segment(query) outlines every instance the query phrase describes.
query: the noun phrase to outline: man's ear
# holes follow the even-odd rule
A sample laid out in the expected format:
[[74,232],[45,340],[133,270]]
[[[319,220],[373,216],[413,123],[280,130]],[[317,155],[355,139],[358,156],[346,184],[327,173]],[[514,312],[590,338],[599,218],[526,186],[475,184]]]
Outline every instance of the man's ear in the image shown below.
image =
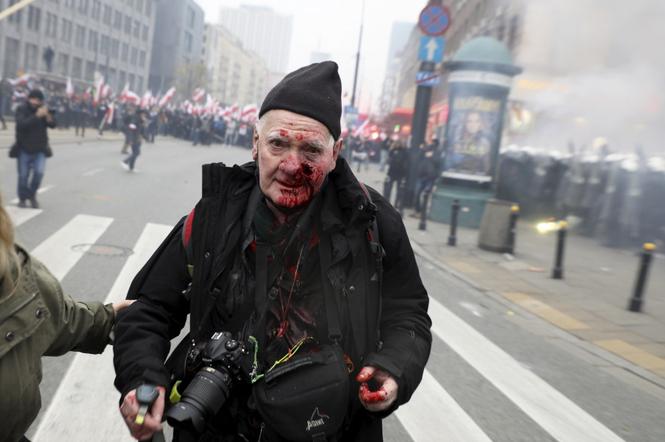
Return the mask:
[[333,163],[331,167],[331,172],[336,167],[336,163],[340,153],[341,152],[343,147],[344,141],[341,137],[334,145],[333,148]]
[[259,136],[258,131],[256,127],[254,127],[253,136],[252,152],[251,150],[253,160],[257,161],[258,159],[258,148]]

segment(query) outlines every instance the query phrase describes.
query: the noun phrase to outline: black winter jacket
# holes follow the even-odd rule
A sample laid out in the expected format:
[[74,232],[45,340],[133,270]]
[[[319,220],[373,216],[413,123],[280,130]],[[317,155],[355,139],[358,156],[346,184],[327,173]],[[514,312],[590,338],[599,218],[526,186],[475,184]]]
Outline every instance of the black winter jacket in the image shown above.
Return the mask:
[[55,120],[51,123],[47,122],[46,119],[37,117],[36,114],[37,109],[32,107],[29,103],[25,103],[17,108],[15,116],[16,122],[16,141],[19,149],[31,154],[38,153],[48,153],[49,140],[48,139],[47,128],[55,128]]
[[[357,383],[355,388],[351,427],[343,440],[382,441],[381,419],[409,400],[421,379],[431,346],[430,319],[427,314],[428,296],[422,284],[413,252],[399,214],[374,190],[370,189],[371,202],[344,160],[340,158],[323,195],[322,216],[322,232],[331,235],[333,259],[328,273],[331,284],[347,315],[343,321],[352,331],[353,343],[344,342],[343,346],[352,346],[359,357],[356,370],[365,365],[374,365],[391,373],[399,383],[398,400],[387,413],[376,414],[365,411],[357,399]],[[249,195],[256,184],[256,166],[252,163],[231,168],[215,165],[204,166],[204,183],[213,183],[203,188],[203,198],[196,206],[192,234],[195,273],[190,280],[186,269],[187,261],[181,238],[183,223],[179,223],[136,278],[128,296],[139,300],[118,316],[113,360],[116,368],[116,386],[123,395],[144,382],[168,385],[169,374],[164,367],[170,340],[178,335],[189,313],[191,335],[195,340],[209,337],[210,325],[205,322],[207,310],[217,302],[229,302],[222,297],[228,288],[230,258],[239,251],[243,219]],[[367,229],[376,214],[381,244],[384,249],[382,291],[374,290],[373,257],[367,239]],[[183,290],[192,282],[191,302],[183,296]],[[225,326],[216,323],[212,329]]]

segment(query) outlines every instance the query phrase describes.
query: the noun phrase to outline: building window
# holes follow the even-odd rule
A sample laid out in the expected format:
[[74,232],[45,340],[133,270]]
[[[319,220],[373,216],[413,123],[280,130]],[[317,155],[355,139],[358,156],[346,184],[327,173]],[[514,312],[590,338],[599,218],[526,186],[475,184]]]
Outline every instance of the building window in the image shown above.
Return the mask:
[[189,28],[193,28],[195,23],[195,14],[196,16],[194,9],[190,7],[188,7],[188,15],[187,20],[188,26]]
[[77,78],[77,79],[81,78],[82,70],[82,59],[77,57],[73,57],[72,70],[72,77]]
[[149,29],[147,25],[143,25],[142,28],[142,40],[145,42],[149,41],[148,40],[148,35]]
[[103,35],[101,36],[101,40],[100,53],[103,55],[111,55],[109,54],[110,44],[110,39],[107,35]]
[[141,25],[139,21],[138,20],[134,20],[133,25],[133,36],[138,39],[140,36],[140,29]]
[[123,29],[124,27],[124,32],[128,35],[132,34],[131,33],[132,23],[132,19],[130,16],[126,15],[124,17],[124,24]]
[[138,52],[137,48],[133,47],[132,46],[131,51],[130,64],[135,65],[137,64]]
[[41,9],[33,6],[28,6],[28,21],[27,28],[37,32],[40,30],[41,14]]
[[144,6],[144,0],[137,0],[136,5],[136,9],[141,13],[143,12]]
[[89,30],[88,41],[88,49],[94,52],[98,52],[98,35],[97,31]]
[[96,20],[100,20],[101,10],[101,1],[99,0],[93,0],[91,13],[91,17]]
[[[19,11],[9,16],[8,19],[10,23],[20,24],[21,22],[22,14],[22,10],[19,10]],[[12,6],[20,0],[9,0],[9,2],[8,6]]]
[[142,50],[141,49],[139,56],[139,65],[141,68],[145,67],[146,56],[146,52]]
[[120,44],[118,39],[113,38],[111,42],[111,57],[117,59],[119,56],[119,48]]
[[65,7],[68,7],[73,9],[75,6],[75,1],[77,0],[65,0]]
[[119,11],[116,10],[114,16],[113,27],[116,29],[121,29],[122,27],[123,14]]
[[124,88],[124,87],[126,83],[126,72],[124,71],[119,71],[119,78],[118,83],[119,87]]
[[16,76],[18,70],[19,56],[19,50],[20,44],[19,40],[8,37],[5,40],[5,48],[3,68],[3,77],[12,77]]
[[193,48],[193,38],[191,33],[187,32],[186,31],[184,35],[185,41],[185,48],[188,53],[191,53]]
[[80,14],[87,15],[89,6],[89,0],[79,0],[79,3],[78,10]]
[[142,91],[143,89],[143,78],[140,76],[138,76],[137,79],[137,89],[138,91]]
[[87,60],[86,65],[85,80],[90,82],[94,81],[95,63]]
[[58,55],[57,68],[57,70],[61,76],[66,76],[69,74],[69,56],[62,53]]
[[519,16],[513,16],[510,21],[510,24],[508,40],[508,45],[511,50],[514,49],[517,42],[517,38],[519,25]]
[[64,18],[62,19],[61,34],[61,40],[66,43],[70,43],[72,39],[73,27],[73,23],[69,20]]
[[58,18],[55,14],[51,13],[47,13],[46,26],[46,36],[48,37],[57,38]]
[[76,47],[80,48],[84,48],[85,46],[85,40],[86,30],[84,26],[78,25],[77,24],[76,30],[75,43]]
[[150,17],[152,13],[152,0],[146,0],[146,4],[145,13],[148,17]]
[[29,43],[25,43],[25,61],[24,63],[25,71],[30,72],[36,70],[37,66],[38,54],[38,49],[36,45]]
[[112,10],[111,6],[107,5],[103,5],[103,23],[110,26],[111,25],[112,17]]
[[121,60],[124,62],[127,62],[128,58],[129,50],[129,46],[127,43],[123,43],[122,46],[121,56]]
[[130,73],[128,76],[128,79],[129,87],[131,90],[135,90],[134,87],[135,79],[135,75]]

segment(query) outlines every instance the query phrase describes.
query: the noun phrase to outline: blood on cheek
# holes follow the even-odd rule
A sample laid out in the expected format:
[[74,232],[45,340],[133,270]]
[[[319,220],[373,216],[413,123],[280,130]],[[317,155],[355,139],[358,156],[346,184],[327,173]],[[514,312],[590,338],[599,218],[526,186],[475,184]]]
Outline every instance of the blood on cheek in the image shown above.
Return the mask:
[[282,195],[278,198],[277,203],[282,206],[292,208],[307,203],[320,188],[324,179],[324,174],[321,168],[306,161],[298,163],[291,159],[286,159],[280,165],[281,170],[288,174],[290,183],[294,187],[280,190]]

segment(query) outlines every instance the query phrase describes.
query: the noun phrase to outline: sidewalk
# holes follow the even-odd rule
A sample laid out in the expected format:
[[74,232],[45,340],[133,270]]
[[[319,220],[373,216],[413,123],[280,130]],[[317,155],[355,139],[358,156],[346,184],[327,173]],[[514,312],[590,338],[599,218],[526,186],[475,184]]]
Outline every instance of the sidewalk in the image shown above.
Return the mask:
[[[52,145],[56,145],[71,144],[80,142],[101,141],[116,141],[121,142],[124,137],[120,132],[105,131],[102,137],[98,136],[98,129],[86,128],[86,135],[84,138],[76,136],[73,126],[69,129],[61,129],[57,128],[48,130],[49,140]],[[9,149],[14,142],[15,138],[15,125],[13,121],[7,121],[7,130],[0,130],[0,149]]]
[[[488,252],[477,248],[478,230],[458,228],[458,247],[447,247],[449,225],[428,221],[426,231],[418,230],[419,219],[411,216],[412,211],[407,209],[404,220],[410,239],[445,268],[472,283],[483,291],[498,295],[507,301],[529,311],[581,340],[608,351],[659,377],[659,383],[665,386],[665,298],[662,294],[665,289],[665,260],[660,255],[653,260],[644,296],[643,313],[633,313],[626,309],[632,293],[639,264],[639,250],[633,251],[603,247],[596,240],[569,233],[566,248],[564,266],[564,280],[553,280],[550,276],[555,254],[556,233],[541,235],[535,229],[535,221],[522,220],[518,226],[515,256]],[[374,189],[382,190],[383,175],[373,165],[370,171],[358,173],[359,177]]]

